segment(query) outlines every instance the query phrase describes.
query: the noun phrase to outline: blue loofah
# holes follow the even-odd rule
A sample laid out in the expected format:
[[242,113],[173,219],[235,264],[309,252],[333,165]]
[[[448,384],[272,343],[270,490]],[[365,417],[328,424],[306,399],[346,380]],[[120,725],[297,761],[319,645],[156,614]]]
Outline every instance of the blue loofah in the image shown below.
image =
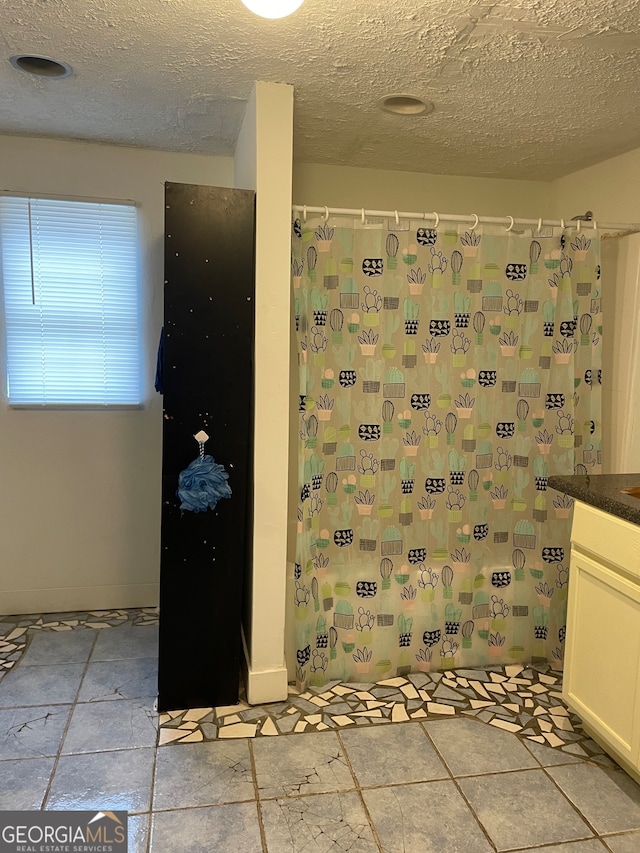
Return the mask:
[[222,465],[216,463],[213,457],[206,455],[202,458],[197,458],[185,469],[179,474],[179,486],[177,494],[181,501],[180,509],[196,512],[202,512],[208,509],[214,509],[221,498],[230,498],[232,493],[227,481],[229,476]]

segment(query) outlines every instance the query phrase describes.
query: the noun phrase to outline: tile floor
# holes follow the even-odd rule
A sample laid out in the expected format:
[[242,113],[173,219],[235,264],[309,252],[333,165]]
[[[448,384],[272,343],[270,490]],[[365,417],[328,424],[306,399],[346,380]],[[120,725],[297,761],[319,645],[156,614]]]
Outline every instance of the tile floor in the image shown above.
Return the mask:
[[[432,714],[387,725],[365,722],[277,736],[220,738],[218,729],[239,724],[232,709],[213,710],[217,737],[199,742],[180,740],[158,746],[161,728],[154,710],[157,632],[152,613],[115,611],[109,614],[62,614],[57,617],[0,619],[0,658],[12,664],[0,682],[0,809],[127,809],[130,814],[130,850],[140,853],[299,853],[369,853],[479,853],[530,849],[558,853],[638,853],[640,849],[640,788],[580,734],[584,755],[571,754],[469,715],[469,707],[446,715]],[[267,707],[268,717],[277,723],[298,699],[294,694],[289,702]],[[201,734],[202,713],[192,731]]]

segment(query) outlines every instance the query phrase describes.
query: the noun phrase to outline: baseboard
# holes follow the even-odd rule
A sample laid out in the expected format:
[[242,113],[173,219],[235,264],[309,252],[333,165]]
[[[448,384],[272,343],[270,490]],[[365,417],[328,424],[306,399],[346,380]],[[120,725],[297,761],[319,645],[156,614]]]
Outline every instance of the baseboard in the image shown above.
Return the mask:
[[77,611],[122,609],[140,607],[156,607],[159,599],[159,586],[157,582],[125,585],[107,585],[99,586],[20,590],[0,590],[0,614],[7,615]]
[[242,630],[243,653],[242,658],[242,673],[247,695],[247,702],[252,705],[260,705],[271,702],[277,702],[286,700],[288,693],[288,685],[287,670],[285,665],[275,668],[260,671],[252,669],[249,654],[244,635]]
[[288,677],[289,682],[296,681],[296,668],[297,664],[296,657],[295,606],[295,580],[294,563],[289,561],[287,565],[286,591],[285,626],[285,663],[287,667]]

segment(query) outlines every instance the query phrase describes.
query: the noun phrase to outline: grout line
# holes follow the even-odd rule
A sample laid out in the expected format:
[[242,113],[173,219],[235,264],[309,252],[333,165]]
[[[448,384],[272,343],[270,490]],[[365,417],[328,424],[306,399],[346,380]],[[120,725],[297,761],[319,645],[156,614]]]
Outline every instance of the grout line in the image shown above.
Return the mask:
[[295,793],[279,794],[275,796],[268,796],[260,795],[259,802],[268,802],[278,800],[288,799],[297,800],[311,797],[322,796],[326,794],[338,794],[353,793],[359,790],[357,786],[321,791],[312,791],[301,793]]
[[7,761],[17,761],[26,762],[36,760],[45,760],[56,757],[52,755],[41,754],[32,755],[24,756],[0,758],[0,771],[2,768],[2,762]]
[[[77,756],[98,755],[107,754],[113,752],[129,752],[141,749],[153,749],[155,748],[154,744],[149,744],[142,746],[119,746],[102,749],[89,750],[66,753],[62,751],[61,757]],[[79,704],[95,704],[93,703],[76,703]]]
[[[255,803],[255,799],[248,799],[225,801],[220,801],[213,803],[205,803],[171,807],[153,810],[136,812],[129,812],[130,816],[139,816],[144,814],[157,815],[174,812],[179,812],[196,811],[206,809],[221,809],[231,805],[242,805]],[[165,851],[160,852],[165,853]]]
[[609,853],[612,849],[608,843],[609,839],[623,838],[628,837],[637,836],[638,845],[640,845],[640,833],[636,830],[637,831],[630,830],[626,830],[628,831],[619,832],[615,834],[611,833],[604,836],[598,836],[599,839],[605,846],[607,853]]
[[[125,697],[121,695],[116,695],[111,698],[104,698],[98,697],[86,700],[79,701],[78,704],[85,705],[102,705],[106,703],[111,703],[125,701],[140,701],[149,702],[151,706],[152,706],[157,694],[149,694],[138,696],[137,695]],[[154,709],[154,713],[159,714]]]
[[[593,836],[598,837],[594,827],[589,823],[585,817],[579,810],[568,798],[550,775],[545,771],[548,769],[541,765],[539,768],[522,768],[504,771],[500,771],[488,774],[478,774],[452,777],[452,780],[470,810],[480,826],[488,840],[495,849],[495,845],[491,840],[475,811],[458,783],[459,779],[481,778],[490,775],[506,775],[515,773],[538,772],[542,770],[548,778],[552,780],[565,799],[569,801],[574,810],[585,822],[588,828],[593,831],[593,835],[565,842],[572,843],[575,841],[590,840]],[[557,845],[560,842],[551,842],[546,845],[535,845],[528,848],[517,847],[505,849],[502,853],[506,853],[510,850],[514,851],[528,849],[536,850],[541,847]],[[434,747],[440,756],[440,753],[434,741],[432,741]],[[445,759],[441,756],[443,761],[447,767]]]
[[160,715],[157,709],[157,692],[151,703],[151,713],[155,714],[156,724],[157,729],[152,762],[149,807],[149,817],[146,841],[144,849],[147,853],[151,853],[152,849],[152,838],[154,819],[154,807],[155,785],[158,751],[160,747],[159,742],[161,729],[160,722]]
[[133,814],[128,812],[127,819],[127,839],[128,847],[130,847],[131,839],[129,832],[129,817],[138,817],[147,816],[147,820],[146,827],[147,825],[146,841],[143,848],[145,852],[149,851],[149,841],[151,834],[151,812],[150,810],[146,812],[140,812]]
[[[569,849],[571,845],[580,844],[585,841],[598,840],[602,840],[597,837],[590,837],[584,838],[558,842],[548,842],[544,844],[531,847],[506,848],[499,853],[521,853],[521,851],[531,851],[531,853],[535,853],[539,850],[543,851],[551,849],[555,853],[558,851],[562,851],[563,848]],[[610,852],[605,850],[601,853],[608,853]]]
[[14,667],[14,672],[18,665],[22,663],[21,671],[27,671],[36,670],[47,667],[56,666],[66,666],[81,665],[87,662],[86,661],[80,660],[61,662],[54,662],[34,664],[26,664],[21,660],[16,663],[16,667]]
[[[252,798],[247,799],[228,800],[221,800],[214,803],[205,803],[181,806],[172,806],[155,809],[151,809],[150,812],[154,814],[160,814],[168,812],[181,811],[179,812],[207,808],[216,808],[230,805],[254,803],[256,799]],[[137,812],[134,814],[141,814],[147,812]]]
[[[151,778],[149,804],[149,815],[148,828],[145,849],[146,853],[151,853],[152,847],[152,833],[154,809],[155,782],[158,751],[159,747],[156,739],[156,744],[154,748],[151,772]],[[159,737],[160,727],[158,723],[158,729],[157,740]],[[157,721],[160,719],[157,716]]]
[[78,686],[75,698],[72,703],[67,722],[65,726],[55,758],[49,781],[39,810],[44,810],[49,798],[53,781],[62,755],[62,751],[75,709],[78,703],[78,699],[86,673],[88,669],[93,652],[98,639],[98,634],[96,631]]
[[525,772],[536,772],[541,769],[546,769],[542,767],[527,767],[513,768],[505,770],[494,770],[475,773],[468,773],[452,775],[452,779],[466,779],[483,778],[489,776],[512,775],[510,774]]
[[13,711],[25,708],[32,708],[55,707],[66,706],[71,704],[75,704],[75,700],[68,700],[64,702],[50,702],[41,704],[29,705],[0,706],[0,711]]
[[268,853],[266,839],[266,835],[261,808],[257,778],[257,774],[253,749],[253,743],[250,737],[247,742],[250,760],[255,801],[256,805],[258,820],[261,842],[263,853]]
[[[569,797],[549,772],[549,768],[543,767],[542,769],[546,776],[560,792],[563,797],[578,815],[586,824],[588,828],[592,831],[593,835],[597,837],[599,834],[595,827],[589,820],[580,810],[576,804]],[[598,768],[602,770],[604,768]]]
[[[457,783],[457,779],[474,778],[478,778],[489,775],[503,775],[511,773],[542,770],[549,779],[553,782],[555,787],[560,791],[563,797],[567,800],[578,815],[586,824],[588,828],[592,830],[594,836],[599,838],[597,831],[572,801],[568,797],[548,772],[548,768],[541,764],[538,758],[532,754],[528,749],[527,751],[530,756],[540,764],[540,768],[522,768],[514,770],[499,771],[488,774],[475,774],[455,777],[452,775],[453,780],[460,793],[480,825],[484,829],[478,817],[461,788]],[[578,762],[571,762],[567,764],[552,766],[573,766]],[[441,755],[435,744],[432,740],[435,750]],[[445,766],[449,769],[443,757],[441,756]],[[588,840],[592,837],[590,835],[588,838],[575,840]],[[510,848],[513,850],[525,849],[523,848]],[[579,763],[587,763],[584,759]],[[553,842],[551,844],[546,846],[553,846]],[[536,846],[530,849],[537,849]],[[488,837],[487,833],[484,834]],[[482,723],[484,721],[478,721]]]
[[353,778],[359,798],[368,822],[375,843],[380,853],[383,853],[383,848],[374,823],[364,798],[362,789],[360,785],[356,774],[354,770],[345,745],[337,730],[336,735],[347,765]]
[[496,852],[497,846],[493,841],[473,808],[462,790],[445,759],[438,747],[421,721],[421,726],[428,741],[443,764],[450,778],[459,794],[469,810],[473,818],[476,822],[481,832],[486,839],[491,848]]

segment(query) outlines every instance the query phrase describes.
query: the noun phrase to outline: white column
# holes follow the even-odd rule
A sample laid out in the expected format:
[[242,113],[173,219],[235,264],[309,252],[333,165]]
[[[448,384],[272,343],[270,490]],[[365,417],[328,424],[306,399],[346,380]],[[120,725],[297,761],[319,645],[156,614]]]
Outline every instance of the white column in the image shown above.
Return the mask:
[[284,656],[288,499],[290,380],[290,286],[292,152],[293,138],[293,86],[256,81],[235,150],[235,186],[256,191],[255,402],[253,568],[252,579],[245,579],[247,604],[243,625],[248,702],[254,704],[282,700],[287,696],[287,674]]

